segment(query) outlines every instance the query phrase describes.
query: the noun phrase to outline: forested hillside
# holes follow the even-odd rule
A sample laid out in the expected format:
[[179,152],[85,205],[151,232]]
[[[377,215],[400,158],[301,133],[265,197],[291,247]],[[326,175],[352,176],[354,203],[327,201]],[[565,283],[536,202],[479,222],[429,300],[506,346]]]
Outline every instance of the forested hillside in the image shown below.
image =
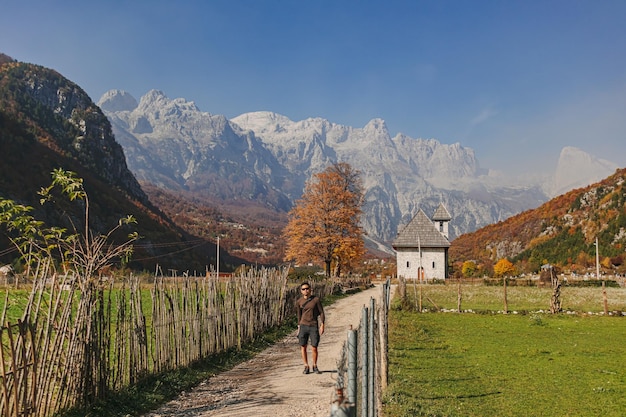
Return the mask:
[[472,260],[476,262],[478,273],[491,273],[493,266],[499,259],[507,258],[513,262],[520,273],[538,271],[543,264],[549,263],[574,272],[585,273],[591,269],[595,270],[595,239],[599,242],[599,254],[602,267],[604,273],[625,273],[623,262],[626,239],[626,199],[624,185],[626,178],[626,169],[619,169],[611,176],[600,182],[584,188],[574,190],[553,199],[535,209],[523,212],[504,221],[461,236],[454,240],[450,249],[450,258],[457,272],[461,270],[463,262]]
[[282,229],[287,221],[285,213],[280,213],[264,208],[261,204],[257,205],[247,202],[242,202],[236,207],[217,200],[213,201],[188,192],[165,190],[147,183],[142,183],[142,187],[148,195],[151,201],[157,206],[180,227],[189,233],[198,236],[202,236],[215,240],[220,236],[220,247],[225,248],[231,255],[236,256],[251,264],[266,265],[277,265],[283,263],[285,245],[282,236]]

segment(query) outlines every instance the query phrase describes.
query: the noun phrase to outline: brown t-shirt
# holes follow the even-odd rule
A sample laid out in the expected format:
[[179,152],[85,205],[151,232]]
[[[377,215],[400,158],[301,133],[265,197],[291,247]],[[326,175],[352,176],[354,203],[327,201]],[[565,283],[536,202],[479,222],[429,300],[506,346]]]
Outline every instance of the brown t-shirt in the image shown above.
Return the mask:
[[325,314],[320,299],[316,296],[312,296],[308,298],[301,297],[296,302],[298,321],[299,325],[313,326],[318,327],[318,315],[319,317],[319,322],[323,324],[325,321]]

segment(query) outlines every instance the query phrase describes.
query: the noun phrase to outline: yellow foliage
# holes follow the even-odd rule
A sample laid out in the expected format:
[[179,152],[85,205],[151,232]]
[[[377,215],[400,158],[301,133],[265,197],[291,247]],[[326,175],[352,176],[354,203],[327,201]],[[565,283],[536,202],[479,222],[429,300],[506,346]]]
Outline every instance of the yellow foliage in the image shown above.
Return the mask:
[[477,265],[476,265],[475,261],[469,260],[471,261],[467,261],[463,262],[462,269],[461,268],[462,273],[465,277],[469,277],[473,276],[477,269]]
[[513,275],[515,271],[515,267],[514,266],[508,259],[504,258],[498,261],[494,266],[494,274],[499,277],[504,276],[508,276]]

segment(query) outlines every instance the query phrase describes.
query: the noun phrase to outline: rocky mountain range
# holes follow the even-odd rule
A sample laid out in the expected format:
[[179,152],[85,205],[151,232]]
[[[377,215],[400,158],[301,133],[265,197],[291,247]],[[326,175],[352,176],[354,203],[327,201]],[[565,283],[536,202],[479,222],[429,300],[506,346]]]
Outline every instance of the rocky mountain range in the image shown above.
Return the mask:
[[[260,203],[273,210],[287,211],[300,196],[307,180],[333,162],[348,162],[362,173],[366,194],[362,223],[370,238],[382,243],[392,241],[401,225],[407,223],[420,208],[431,214],[442,201],[453,216],[450,233],[452,238],[502,220],[547,201],[554,190],[590,184],[603,171],[607,176],[615,170],[608,162],[582,157],[585,153],[569,147],[561,157],[565,166],[576,159],[577,177],[562,175],[555,177],[558,182],[548,179],[520,185],[504,185],[480,167],[473,150],[458,144],[443,144],[434,139],[417,139],[401,134],[391,137],[383,119],[374,119],[361,128],[340,125],[317,117],[296,122],[273,112],[252,112],[230,119],[200,111],[194,103],[181,98],[170,99],[163,92],[151,90],[138,101],[127,93],[119,90],[110,90],[97,102],[111,122],[115,136],[124,149],[128,166],[139,180],[174,190],[185,190],[208,197]],[[558,173],[565,173],[568,169],[559,165]]]
[[[236,259],[222,253],[234,265],[240,265],[244,259],[254,263],[280,262],[280,231],[295,200],[299,198],[307,180],[333,162],[346,161],[362,172],[367,198],[363,219],[369,242],[384,250],[402,224],[408,222],[419,208],[431,213],[442,201],[453,216],[450,236],[454,237],[499,221],[545,202],[554,192],[584,185],[611,173],[615,165],[595,158],[575,148],[564,148],[554,179],[504,186],[497,176],[480,167],[472,149],[457,144],[447,145],[433,139],[414,139],[402,134],[391,137],[382,119],[374,119],[362,128],[339,125],[317,117],[295,122],[273,112],[247,113],[232,119],[203,112],[186,99],[171,99],[154,89],[138,101],[129,94],[115,89],[105,94],[96,106],[81,88],[51,69],[18,62],[0,53],[0,150],[5,160],[0,166],[0,196],[37,207],[36,191],[49,183],[51,170],[60,167],[77,172],[91,191],[94,227],[100,231],[127,213],[139,217],[143,240],[136,253],[144,256],[140,266],[150,268],[165,259],[179,266],[204,268],[216,251],[210,237],[222,236],[224,244],[243,258]],[[59,220],[64,211],[35,209],[44,220]],[[180,246],[199,245],[193,250],[180,251]],[[165,244],[179,247],[173,253]]]

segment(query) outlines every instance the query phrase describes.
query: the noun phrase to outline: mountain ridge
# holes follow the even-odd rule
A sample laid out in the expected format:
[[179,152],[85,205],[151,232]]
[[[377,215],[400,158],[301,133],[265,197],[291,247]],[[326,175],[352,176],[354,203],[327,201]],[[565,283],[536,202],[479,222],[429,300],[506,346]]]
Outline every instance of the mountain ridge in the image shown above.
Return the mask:
[[[554,184],[550,194],[552,196],[557,196],[565,193],[573,189],[588,185],[599,181],[605,178],[619,168],[617,164],[603,159],[597,158],[575,147],[567,146],[561,150],[554,179]],[[581,166],[587,169],[581,170]]]
[[[160,114],[168,114],[155,129],[156,117],[138,107],[130,111],[107,111],[113,104],[117,93],[109,91],[98,103],[110,119],[117,136],[126,150],[129,167],[143,180],[167,186],[173,182],[183,189],[190,189],[208,195],[212,193],[223,198],[262,198],[269,207],[286,211],[301,194],[307,180],[330,164],[337,161],[350,163],[363,173],[366,196],[363,224],[369,236],[382,242],[391,242],[401,224],[409,220],[419,207],[433,211],[441,201],[454,213],[450,231],[453,236],[502,219],[545,201],[546,197],[538,186],[504,187],[495,192],[497,185],[485,186],[481,181],[486,172],[479,165],[473,151],[458,144],[445,145],[434,139],[414,139],[402,134],[391,137],[383,119],[373,119],[362,128],[338,125],[321,118],[309,118],[299,122],[273,112],[251,112],[228,120],[221,116],[220,121],[230,127],[231,136],[225,136],[209,123],[193,123],[202,120],[215,120],[218,116],[199,111],[195,105],[183,109],[184,99],[160,101]],[[246,142],[247,148],[238,150],[231,159],[226,152],[220,156],[220,164],[245,173],[237,179],[253,184],[264,184],[257,194],[220,193],[219,187],[232,187],[232,181],[220,182],[217,167],[207,162],[211,159],[210,149],[197,147],[198,138],[206,135],[222,138],[223,149]],[[166,137],[177,142],[178,149],[169,154],[151,149],[150,142]],[[187,177],[172,175],[176,170],[170,161],[180,157],[181,166],[196,168]],[[142,118],[148,120],[153,131],[133,132],[133,122]],[[183,132],[175,132],[180,119],[192,127]],[[158,161],[152,168],[140,167],[147,160]],[[253,164],[244,164],[251,154],[257,155]],[[169,110],[177,102],[180,113]],[[209,179],[198,180],[201,171]],[[138,142],[142,151],[132,149]],[[502,189],[503,197],[497,195]]]
[[[334,161],[347,161],[362,169],[366,192],[364,224],[374,245],[390,241],[400,227],[420,208],[430,213],[442,201],[453,215],[452,237],[501,221],[548,200],[542,187],[536,184],[501,186],[494,174],[480,167],[473,150],[458,143],[447,145],[433,139],[414,139],[402,134],[391,137],[383,119],[374,118],[361,128],[339,125],[321,118],[310,118],[298,122],[273,112],[252,112],[230,119],[200,111],[194,103],[181,98],[171,100],[160,90],[152,90],[139,100],[120,90],[109,90],[98,102],[102,112],[88,100],[81,106],[74,107],[76,95],[67,91],[79,91],[83,101],[86,95],[77,85],[65,80],[56,71],[18,62],[0,55],[1,68],[20,68],[20,76],[3,73],[3,86],[27,72],[48,70],[37,78],[55,80],[36,94],[26,93],[36,104],[20,114],[33,112],[45,122],[59,101],[66,104],[56,111],[62,120],[53,131],[71,130],[59,144],[53,134],[38,127],[42,141],[55,152],[64,152],[88,166],[77,166],[77,170],[94,169],[107,182],[117,173],[121,173],[118,186],[128,185],[128,193],[146,205],[146,195],[143,190],[152,185],[177,192],[164,199],[197,198],[204,204],[210,204],[262,221],[272,219],[274,230],[271,234],[276,237],[290,207],[299,196],[307,179]],[[581,164],[598,165],[594,158],[569,148],[565,155],[580,155]],[[15,108],[14,102],[6,101],[0,108],[7,127],[14,116],[5,110]],[[85,154],[86,147],[107,143],[105,158],[94,158],[100,148]],[[120,144],[127,164],[109,169],[111,151],[115,160],[124,161],[119,152]],[[153,217],[172,226],[171,220],[155,212]],[[561,158],[565,167],[572,158]],[[112,141],[107,129],[112,130],[115,136]],[[244,251],[255,250],[247,243]],[[103,123],[102,111],[110,124]],[[39,110],[38,100],[45,105]],[[7,173],[4,186],[11,176]],[[152,197],[158,192],[151,188]],[[280,245],[275,241],[268,247]],[[603,160],[599,165],[608,166]]]

